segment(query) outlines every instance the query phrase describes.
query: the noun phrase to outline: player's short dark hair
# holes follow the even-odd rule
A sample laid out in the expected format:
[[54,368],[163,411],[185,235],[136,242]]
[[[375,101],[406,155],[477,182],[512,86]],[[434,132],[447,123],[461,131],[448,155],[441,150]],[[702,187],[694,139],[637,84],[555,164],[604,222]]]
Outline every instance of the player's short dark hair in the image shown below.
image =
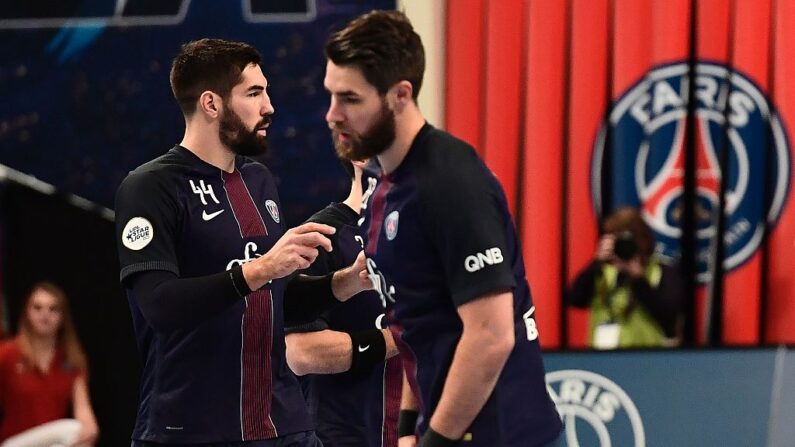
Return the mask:
[[397,11],[371,11],[352,20],[342,29],[332,34],[325,45],[325,56],[337,66],[353,66],[359,68],[366,80],[376,88],[381,95],[385,94],[391,86],[402,80],[408,80],[413,86],[413,99],[417,99],[422,83],[425,66],[424,50],[420,37],[414,30],[409,20],[404,13]]
[[205,38],[200,40],[192,41],[182,45],[181,50],[173,60],[170,75],[170,81],[173,93],[183,113],[187,116],[191,116],[196,109],[196,102],[202,93],[209,90],[226,99],[233,87],[242,80],[242,71],[251,64],[259,64],[261,60],[261,54],[253,47],[245,43],[226,40]]

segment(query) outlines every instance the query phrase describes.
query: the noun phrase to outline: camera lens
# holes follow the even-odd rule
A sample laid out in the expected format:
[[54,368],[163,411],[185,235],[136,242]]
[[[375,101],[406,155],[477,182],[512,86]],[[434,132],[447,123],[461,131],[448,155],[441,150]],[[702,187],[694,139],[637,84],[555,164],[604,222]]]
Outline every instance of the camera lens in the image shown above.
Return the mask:
[[617,257],[622,260],[627,261],[631,259],[637,254],[638,248],[633,235],[631,231],[623,231],[616,235],[614,247],[614,252]]

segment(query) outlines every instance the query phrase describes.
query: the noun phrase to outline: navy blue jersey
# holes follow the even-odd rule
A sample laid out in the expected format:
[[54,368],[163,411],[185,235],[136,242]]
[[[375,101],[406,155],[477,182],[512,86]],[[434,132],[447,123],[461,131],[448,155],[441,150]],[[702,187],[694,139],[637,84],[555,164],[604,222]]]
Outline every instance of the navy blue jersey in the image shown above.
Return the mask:
[[541,445],[554,439],[561,430],[561,421],[546,390],[544,370],[534,317],[534,309],[514,228],[503,191],[497,180],[469,145],[426,124],[417,135],[405,158],[392,174],[381,176],[371,197],[363,226],[366,230],[366,251],[370,273],[391,313],[390,323],[397,338],[408,376],[418,390],[421,416],[419,431],[424,432],[440,398],[462,329],[456,307],[487,294],[504,290],[513,290],[516,342],[492,394],[468,430],[472,439],[466,446],[501,447],[523,447]]
[[183,278],[198,277],[225,271],[265,254],[284,233],[279,216],[279,201],[273,177],[265,166],[242,157],[236,159],[234,172],[228,173],[206,163],[185,148],[177,146],[164,155],[135,169],[124,181],[117,192],[116,217],[122,281],[126,286],[139,348],[143,357],[140,403],[132,439],[164,443],[199,443],[267,439],[312,429],[299,383],[286,364],[283,330],[283,297],[286,279],[275,280],[216,315],[196,325],[171,331],[155,331],[143,317],[129,283],[135,273],[153,270],[169,271]]
[[[402,369],[399,357],[394,357],[366,372],[345,372],[337,374],[322,374],[299,377],[312,415],[316,421],[316,433],[326,447],[388,447],[397,446],[397,418],[399,410],[402,375]],[[331,238],[333,249],[330,253],[321,250],[318,257],[306,273],[312,275],[323,275],[352,264],[362,249],[363,240],[358,225],[359,215],[344,203],[333,203],[307,220],[334,226],[337,230]],[[289,332],[304,332],[330,330],[349,333],[378,328],[382,328],[384,312],[382,303],[376,291],[367,291],[356,295],[343,304],[325,313],[314,322],[288,329]]]

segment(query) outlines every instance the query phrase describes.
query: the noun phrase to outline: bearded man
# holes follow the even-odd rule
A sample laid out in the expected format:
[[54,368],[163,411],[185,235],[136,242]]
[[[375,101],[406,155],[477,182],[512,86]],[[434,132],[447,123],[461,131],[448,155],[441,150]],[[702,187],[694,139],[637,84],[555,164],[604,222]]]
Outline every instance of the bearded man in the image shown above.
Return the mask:
[[283,318],[312,320],[319,313],[369,287],[362,256],[349,267],[318,278],[293,274],[308,267],[322,250],[330,251],[333,227],[312,222],[287,230],[280,218],[280,204],[274,179],[267,167],[246,157],[264,152],[273,110],[257,50],[244,43],[215,39],[203,39],[185,44],[173,61],[170,78],[173,92],[187,123],[182,141],[163,155],[133,170],[119,187],[116,199],[117,245],[121,263],[120,279],[126,289],[143,366],[138,414],[132,437],[132,447],[190,444],[257,447],[319,446],[297,379],[286,364]]

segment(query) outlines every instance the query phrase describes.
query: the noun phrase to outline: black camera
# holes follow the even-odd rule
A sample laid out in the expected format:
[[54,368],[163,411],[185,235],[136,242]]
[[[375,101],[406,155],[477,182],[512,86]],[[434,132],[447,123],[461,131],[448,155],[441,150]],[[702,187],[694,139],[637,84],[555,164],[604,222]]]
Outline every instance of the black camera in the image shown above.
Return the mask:
[[628,261],[635,257],[638,251],[638,247],[632,232],[628,231],[622,231],[616,235],[614,246],[614,254],[620,259],[624,261]]

